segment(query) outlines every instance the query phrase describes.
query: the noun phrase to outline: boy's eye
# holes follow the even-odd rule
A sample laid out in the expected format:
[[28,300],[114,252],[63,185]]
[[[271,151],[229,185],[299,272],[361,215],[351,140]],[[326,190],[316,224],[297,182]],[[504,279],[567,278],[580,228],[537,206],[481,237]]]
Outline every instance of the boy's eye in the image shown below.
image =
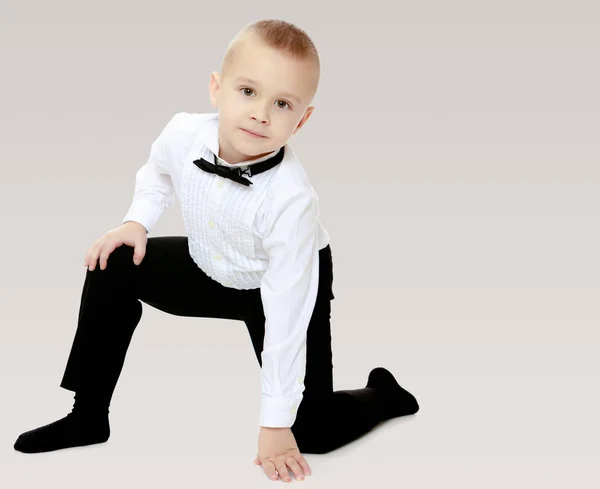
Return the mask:
[[[240,89],[244,92],[244,94],[248,95],[248,91],[253,93],[253,89],[252,89],[245,87]],[[282,105],[284,106],[278,105],[280,108],[284,108],[289,105],[286,101],[282,100],[279,100],[278,103],[281,102],[285,105]]]

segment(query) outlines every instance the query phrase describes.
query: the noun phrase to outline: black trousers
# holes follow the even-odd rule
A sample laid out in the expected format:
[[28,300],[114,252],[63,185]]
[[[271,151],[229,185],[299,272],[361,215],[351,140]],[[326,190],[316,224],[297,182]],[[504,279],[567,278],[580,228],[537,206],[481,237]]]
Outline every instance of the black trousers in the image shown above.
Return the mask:
[[[261,355],[265,330],[265,317],[259,289],[240,290],[226,287],[206,275],[195,263],[189,255],[187,236],[162,236],[148,238],[145,257],[139,266],[133,263],[133,248],[124,244],[109,255],[107,267],[102,271],[98,263],[93,271],[87,270],[82,292],[78,320],[78,325],[60,386],[68,390],[94,392],[110,402],[125,360],[132,336],[142,316],[142,302],[172,315],[240,320],[245,323],[258,363],[262,367]],[[307,333],[307,357],[304,392],[292,430],[302,453],[326,453],[355,439],[371,429],[376,423],[365,405],[343,391],[333,392],[333,369],[330,325],[333,276],[332,249],[328,246],[320,250],[320,261],[318,295]]]

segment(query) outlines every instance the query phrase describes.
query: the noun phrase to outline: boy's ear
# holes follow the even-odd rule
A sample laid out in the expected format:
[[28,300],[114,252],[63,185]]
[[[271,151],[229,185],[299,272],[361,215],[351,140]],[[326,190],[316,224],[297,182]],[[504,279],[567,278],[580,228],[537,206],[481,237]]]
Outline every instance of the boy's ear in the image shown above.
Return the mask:
[[220,76],[216,71],[211,74],[209,85],[210,102],[213,107],[218,107],[218,96],[220,81]]
[[314,111],[314,106],[309,106],[306,110],[303,116],[294,130],[292,134],[293,135],[304,125]]

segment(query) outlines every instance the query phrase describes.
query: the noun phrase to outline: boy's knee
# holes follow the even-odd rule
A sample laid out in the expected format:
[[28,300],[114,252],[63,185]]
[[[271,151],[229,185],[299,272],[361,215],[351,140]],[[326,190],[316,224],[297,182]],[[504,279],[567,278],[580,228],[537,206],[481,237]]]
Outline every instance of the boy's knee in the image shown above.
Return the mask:
[[323,427],[319,426],[319,419],[308,420],[302,419],[291,428],[295,438],[300,452],[308,454],[325,454],[332,451],[336,448],[331,437],[331,433]]
[[295,433],[295,437],[299,451],[303,454],[325,454],[335,450],[337,446],[332,438],[330,433],[320,430],[304,430],[301,432]]
[[107,259],[106,268],[101,271],[100,264],[100,257],[98,258],[98,262],[95,268],[90,273],[98,273],[106,275],[106,272],[113,272],[123,270],[124,267],[135,266],[133,259],[134,248],[127,245],[123,245],[114,249],[109,255]]

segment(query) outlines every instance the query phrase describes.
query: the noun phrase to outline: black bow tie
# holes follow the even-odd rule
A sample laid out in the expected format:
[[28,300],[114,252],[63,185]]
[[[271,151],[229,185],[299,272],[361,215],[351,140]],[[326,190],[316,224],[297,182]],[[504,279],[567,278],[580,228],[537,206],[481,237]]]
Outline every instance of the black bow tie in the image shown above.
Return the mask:
[[209,162],[203,158],[192,161],[199,168],[210,173],[214,173],[247,186],[251,185],[253,183],[248,179],[243,177],[242,175],[246,174],[250,176],[263,172],[275,166],[281,162],[284,156],[284,147],[282,147],[278,153],[270,158],[261,162],[249,165],[244,169],[237,167],[228,167],[221,165],[217,165],[217,158],[214,154],[214,164]]

